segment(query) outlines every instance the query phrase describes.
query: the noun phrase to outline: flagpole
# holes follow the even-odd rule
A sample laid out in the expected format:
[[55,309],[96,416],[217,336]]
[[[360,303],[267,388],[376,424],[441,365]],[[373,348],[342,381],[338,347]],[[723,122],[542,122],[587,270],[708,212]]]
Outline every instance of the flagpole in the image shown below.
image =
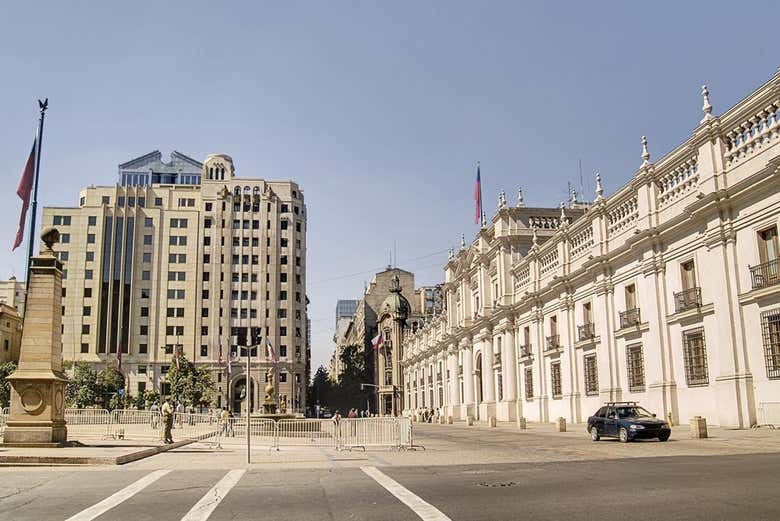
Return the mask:
[[30,263],[34,251],[36,218],[37,208],[37,199],[39,172],[45,113],[48,107],[48,97],[44,101],[38,100],[40,112],[36,141],[36,156],[34,172],[33,194],[31,206],[32,210],[32,216],[30,222],[30,230],[28,242],[28,254],[26,263],[25,280],[25,300],[24,311],[26,311],[27,299],[27,295],[29,287],[30,271]]

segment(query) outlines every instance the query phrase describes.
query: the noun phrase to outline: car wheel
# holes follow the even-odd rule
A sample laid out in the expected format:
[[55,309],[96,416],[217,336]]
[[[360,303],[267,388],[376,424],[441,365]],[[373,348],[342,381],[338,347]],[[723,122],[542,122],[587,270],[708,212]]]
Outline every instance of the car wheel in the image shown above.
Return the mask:
[[592,441],[596,442],[600,440],[600,436],[599,434],[596,426],[592,426],[590,432]]
[[621,427],[619,431],[619,438],[621,442],[625,443],[629,441],[628,432],[626,429]]
[[665,442],[669,439],[670,435],[670,433],[666,433],[668,434],[663,434],[658,438],[660,442]]

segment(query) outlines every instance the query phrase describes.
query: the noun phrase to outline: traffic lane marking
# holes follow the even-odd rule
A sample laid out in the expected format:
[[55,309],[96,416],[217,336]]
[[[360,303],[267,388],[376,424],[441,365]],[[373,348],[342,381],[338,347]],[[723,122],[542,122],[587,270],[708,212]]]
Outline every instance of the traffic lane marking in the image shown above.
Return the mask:
[[65,521],[91,521],[99,516],[115,507],[133,496],[170,472],[170,469],[154,471],[92,506],[70,517]]
[[452,520],[432,505],[413,493],[402,485],[377,469],[376,467],[361,467],[362,471],[373,479],[408,507],[424,521],[450,521]]
[[201,498],[182,519],[182,521],[206,521],[230,491],[241,479],[246,471],[244,468],[230,471]]

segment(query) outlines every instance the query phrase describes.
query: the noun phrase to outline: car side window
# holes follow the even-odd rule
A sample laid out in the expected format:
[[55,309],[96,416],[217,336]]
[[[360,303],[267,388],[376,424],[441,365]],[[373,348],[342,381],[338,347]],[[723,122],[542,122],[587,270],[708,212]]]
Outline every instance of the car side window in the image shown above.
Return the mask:
[[610,407],[607,412],[606,417],[611,419],[615,419],[616,417],[615,409]]
[[607,407],[602,407],[597,411],[595,415],[596,417],[600,417],[602,418],[606,416],[607,411]]

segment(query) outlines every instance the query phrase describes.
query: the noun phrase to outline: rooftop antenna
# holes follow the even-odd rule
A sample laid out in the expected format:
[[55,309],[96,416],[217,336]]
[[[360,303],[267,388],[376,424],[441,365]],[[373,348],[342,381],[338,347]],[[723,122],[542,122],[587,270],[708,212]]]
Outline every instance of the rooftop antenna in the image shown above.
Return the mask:
[[396,269],[397,267],[397,242],[398,241],[394,240],[393,249],[393,260],[394,258],[393,265]]
[[578,160],[579,177],[580,185],[580,194],[584,194],[585,193],[583,180],[582,167],[582,161],[580,157]]

